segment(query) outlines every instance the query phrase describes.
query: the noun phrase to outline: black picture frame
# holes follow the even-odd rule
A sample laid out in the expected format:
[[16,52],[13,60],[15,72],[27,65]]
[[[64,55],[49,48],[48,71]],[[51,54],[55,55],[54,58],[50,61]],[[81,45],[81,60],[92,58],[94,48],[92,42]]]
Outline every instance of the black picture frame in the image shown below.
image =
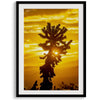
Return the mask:
[[[16,20],[16,97],[86,97],[86,1],[16,1],[16,17],[17,15]],[[83,4],[83,34],[84,32],[83,39],[83,56],[84,54],[83,59],[83,94],[79,94],[67,95],[69,94],[63,95],[64,94],[59,95],[55,94],[57,95],[53,95],[49,94],[51,95],[47,94],[49,95],[44,94],[40,95],[39,93],[39,95],[31,94],[27,95],[29,94],[25,95],[19,94],[19,4]]]

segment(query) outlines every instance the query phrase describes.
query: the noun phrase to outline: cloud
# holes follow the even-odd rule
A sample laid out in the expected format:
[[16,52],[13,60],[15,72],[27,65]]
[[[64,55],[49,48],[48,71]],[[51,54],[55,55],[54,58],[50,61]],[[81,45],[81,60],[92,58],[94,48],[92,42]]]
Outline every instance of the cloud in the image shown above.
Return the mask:
[[48,15],[52,15],[60,13],[63,13],[67,11],[69,9],[24,9],[24,17],[30,16],[41,15],[46,15],[44,14]]

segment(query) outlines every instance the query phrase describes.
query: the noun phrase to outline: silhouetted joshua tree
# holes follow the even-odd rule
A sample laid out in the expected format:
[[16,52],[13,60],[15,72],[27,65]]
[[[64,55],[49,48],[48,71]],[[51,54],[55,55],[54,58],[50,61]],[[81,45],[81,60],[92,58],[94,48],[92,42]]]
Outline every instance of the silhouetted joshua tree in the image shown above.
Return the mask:
[[42,27],[44,28],[42,30],[44,34],[39,34],[40,36],[41,37],[48,40],[45,41],[45,43],[41,43],[38,45],[44,49],[42,50],[48,51],[48,52],[46,55],[45,52],[43,57],[40,57],[40,59],[45,59],[45,63],[44,65],[40,67],[40,73],[42,73],[41,77],[40,75],[41,79],[43,76],[43,82],[39,85],[41,85],[40,89],[43,90],[48,90],[52,89],[52,84],[53,86],[51,79],[51,78],[55,76],[54,69],[55,65],[57,65],[61,60],[61,56],[62,54],[66,54],[68,52],[65,50],[70,49],[70,48],[69,44],[73,41],[71,39],[70,41],[66,43],[67,42],[62,40],[66,39],[66,36],[64,35],[67,30],[65,27],[61,28],[60,29],[60,24],[59,24],[56,26],[51,26],[50,22],[49,24],[48,22],[46,27]]

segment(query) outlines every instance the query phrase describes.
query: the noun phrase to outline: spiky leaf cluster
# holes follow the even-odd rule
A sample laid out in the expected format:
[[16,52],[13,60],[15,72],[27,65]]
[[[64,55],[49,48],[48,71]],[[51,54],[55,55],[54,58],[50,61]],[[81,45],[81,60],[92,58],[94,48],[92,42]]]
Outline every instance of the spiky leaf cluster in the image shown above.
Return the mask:
[[[39,46],[41,46],[43,49],[44,50],[48,51],[48,54],[44,54],[44,57],[40,57],[40,59],[46,59],[45,62],[47,64],[51,64],[52,66],[53,67],[59,63],[60,60],[61,62],[61,54],[65,54],[68,52],[65,50],[70,49],[70,48],[69,44],[73,41],[71,39],[70,41],[66,43],[67,42],[63,40],[66,39],[66,35],[65,34],[67,30],[65,27],[61,28],[60,29],[60,24],[59,24],[56,26],[51,26],[51,24],[49,23],[47,23],[47,26],[42,29],[43,34],[39,34],[40,36],[41,37],[48,40],[45,41],[45,43],[40,43]],[[57,51],[59,53],[56,55],[53,53],[55,52]]]

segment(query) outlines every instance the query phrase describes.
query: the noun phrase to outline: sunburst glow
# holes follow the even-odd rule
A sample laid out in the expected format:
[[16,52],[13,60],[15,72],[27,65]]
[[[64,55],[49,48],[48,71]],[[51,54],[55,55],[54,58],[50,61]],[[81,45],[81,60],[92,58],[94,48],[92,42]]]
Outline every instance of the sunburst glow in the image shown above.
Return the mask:
[[54,56],[55,55],[58,55],[58,51],[53,51]]
[[58,53],[59,52],[55,52],[56,56]]

